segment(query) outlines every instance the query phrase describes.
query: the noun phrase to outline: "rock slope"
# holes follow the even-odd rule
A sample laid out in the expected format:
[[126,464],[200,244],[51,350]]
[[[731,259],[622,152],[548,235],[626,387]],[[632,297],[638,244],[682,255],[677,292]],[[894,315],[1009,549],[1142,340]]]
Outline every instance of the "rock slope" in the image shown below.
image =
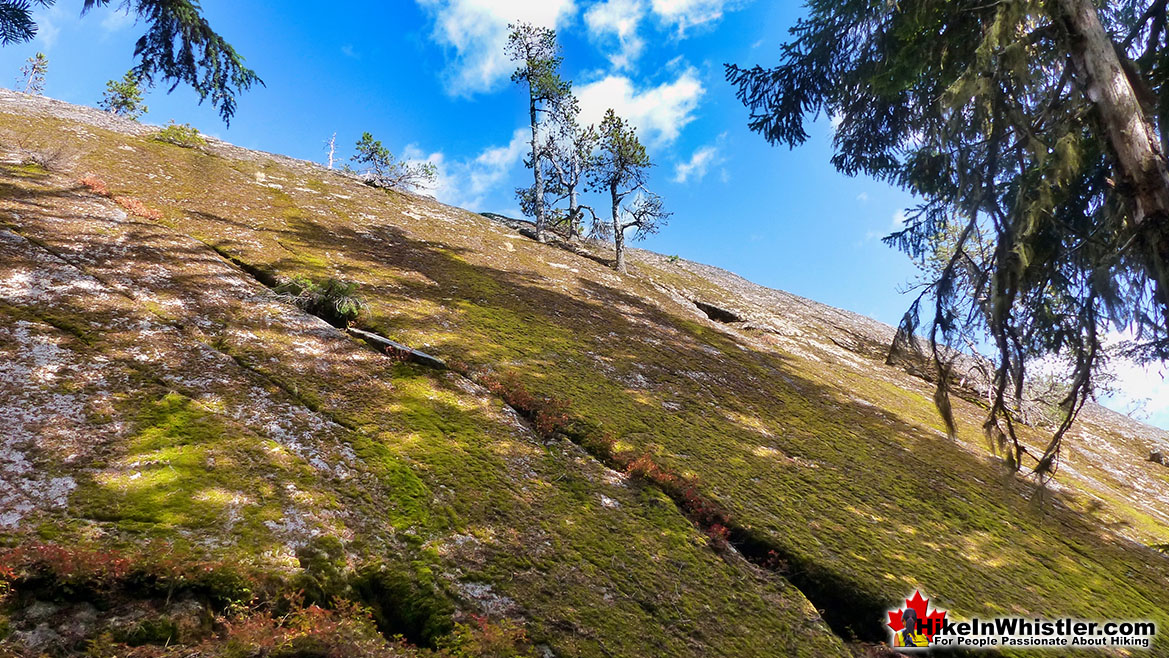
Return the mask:
[[[1169,629],[1169,558],[1151,547],[1169,542],[1169,469],[1143,460],[1167,435],[1096,407],[1086,414],[1055,483],[1044,490],[1006,473],[982,442],[977,403],[958,401],[959,440],[948,440],[930,403],[931,385],[882,362],[891,327],[748,282],[718,269],[637,251],[625,277],[605,267],[605,249],[538,244],[499,222],[421,197],[377,190],[319,166],[218,142],[193,150],[151,140],[153,129],[67,104],[3,91],[0,101],[0,386],[0,535],[11,563],[40,546],[159,555],[237,565],[284,583],[322,582],[319,553],[353,576],[338,593],[370,606],[383,633],[441,647],[454,623],[476,619],[524,628],[535,651],[556,656],[844,656],[880,650],[883,610],[919,587],[958,617],[1019,613],[1050,616],[1150,618]],[[33,577],[10,577],[0,647],[69,653],[110,627],[117,642],[136,638],[115,605],[87,608]],[[280,277],[353,281],[367,306],[357,326],[446,361],[446,371],[375,350],[269,289]],[[169,647],[200,642],[225,628],[222,615],[184,626],[169,591],[164,600],[128,608],[179,629],[161,633]],[[215,607],[214,597],[190,594],[199,606]],[[1169,655],[1164,636],[1151,655]]]

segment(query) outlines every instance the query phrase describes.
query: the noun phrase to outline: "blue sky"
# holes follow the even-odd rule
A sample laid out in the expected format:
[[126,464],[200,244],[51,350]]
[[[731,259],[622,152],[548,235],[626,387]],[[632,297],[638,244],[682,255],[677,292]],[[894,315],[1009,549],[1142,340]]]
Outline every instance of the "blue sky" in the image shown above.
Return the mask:
[[[242,53],[267,84],[243,95],[229,129],[187,89],[151,91],[145,121],[161,124],[172,118],[242,146],[322,162],[326,140],[336,132],[339,152],[347,157],[362,131],[370,131],[397,155],[436,162],[441,176],[432,194],[444,201],[474,210],[519,215],[512,190],[531,176],[523,166],[524,93],[507,79],[514,67],[503,54],[507,22],[520,19],[556,28],[565,52],[564,74],[573,81],[587,119],[597,119],[609,106],[633,122],[657,165],[650,184],[674,214],[667,228],[638,246],[724,267],[752,280],[895,324],[910,300],[899,292],[916,272],[907,258],[880,243],[912,200],[906,194],[870,179],[842,177],[830,166],[832,122],[821,116],[808,144],[794,150],[771,146],[746,128],[747,113],[723,78],[723,63],[773,64],[788,28],[802,12],[801,2],[782,0],[406,0],[346,3],[204,0],[204,10],[212,25]],[[107,80],[119,77],[132,65],[132,46],[142,28],[122,12],[102,8],[81,19],[79,0],[59,0],[56,6],[36,12],[41,32],[32,43],[0,49],[0,73],[8,71],[13,85],[23,60],[40,49],[51,59],[45,95],[81,104],[97,104]],[[1152,420],[1169,428],[1169,389],[1157,371],[1126,374],[1127,404],[1153,397]]]

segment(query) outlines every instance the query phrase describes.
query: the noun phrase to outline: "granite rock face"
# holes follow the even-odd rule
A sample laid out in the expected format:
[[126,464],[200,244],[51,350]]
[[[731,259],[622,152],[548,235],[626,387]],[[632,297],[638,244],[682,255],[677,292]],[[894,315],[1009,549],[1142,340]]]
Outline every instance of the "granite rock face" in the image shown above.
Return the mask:
[[[0,649],[78,653],[96,637],[115,646],[194,647],[214,656],[217,641],[261,621],[234,622],[224,597],[274,601],[278,591],[318,592],[368,605],[381,633],[439,646],[480,622],[525,629],[530,656],[880,656],[883,609],[921,587],[953,614],[1149,618],[1169,627],[1169,559],[1150,547],[1169,543],[1169,475],[1146,456],[1169,448],[1166,434],[1093,405],[1085,412],[1054,482],[1044,489],[1006,472],[981,439],[978,398],[956,400],[959,437],[948,439],[931,404],[932,384],[884,361],[892,327],[747,281],[717,268],[634,249],[628,276],[610,271],[604,244],[537,244],[515,226],[414,195],[376,189],[312,163],[241,149],[217,140],[190,150],[151,140],[156,129],[56,101],[0,91],[0,572]],[[278,276],[353,282],[365,308],[350,332],[305,312],[268,287]],[[194,563],[248,571],[247,588],[187,572]],[[409,646],[389,643],[377,655],[413,655]],[[1038,446],[1044,428],[1023,433]]]

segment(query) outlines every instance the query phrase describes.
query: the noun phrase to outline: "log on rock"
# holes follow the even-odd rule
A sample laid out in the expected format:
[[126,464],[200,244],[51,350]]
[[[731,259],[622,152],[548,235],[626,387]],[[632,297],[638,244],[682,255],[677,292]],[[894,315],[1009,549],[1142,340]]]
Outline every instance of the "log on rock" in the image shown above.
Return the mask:
[[372,346],[388,354],[423,365],[440,369],[446,369],[447,365],[443,360],[374,333],[355,328],[349,328],[348,332],[352,335],[362,339]]

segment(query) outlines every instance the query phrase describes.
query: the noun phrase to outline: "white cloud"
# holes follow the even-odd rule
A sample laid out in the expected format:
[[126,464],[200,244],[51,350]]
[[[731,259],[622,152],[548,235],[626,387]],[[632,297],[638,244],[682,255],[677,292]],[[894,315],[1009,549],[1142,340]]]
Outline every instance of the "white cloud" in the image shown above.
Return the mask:
[[104,31],[108,33],[114,33],[134,24],[137,20],[135,15],[131,14],[128,8],[111,8],[101,22],[101,26]]
[[46,51],[51,50],[55,44],[60,33],[60,28],[50,20],[46,20],[39,24],[36,38],[41,41]]
[[41,50],[48,52],[52,50],[58,41],[63,31],[69,34],[85,29],[90,21],[96,21],[101,30],[102,39],[135,24],[138,17],[124,8],[103,6],[92,8],[84,18],[81,12],[74,9],[66,9],[59,5],[55,4],[49,7],[34,12],[33,17],[37,27],[35,39]]
[[718,147],[711,145],[699,148],[692,155],[689,161],[676,163],[675,169],[674,182],[684,184],[692,179],[696,182],[701,181],[706,174],[710,166],[719,162]]
[[468,169],[471,194],[484,194],[500,183],[514,167],[521,162],[530,149],[530,129],[518,128],[514,131],[511,141],[507,145],[488,148],[475,158]]
[[611,38],[616,38],[619,48],[607,55],[615,69],[629,69],[644,50],[645,40],[638,35],[638,27],[646,12],[644,0],[608,0],[590,6],[584,17],[591,37],[596,41],[605,43]]
[[644,18],[652,12],[658,25],[674,31],[677,38],[685,38],[687,30],[716,23],[726,12],[734,9],[750,0],[604,0],[589,7],[584,16],[590,35],[594,41],[607,45],[615,38],[617,49],[606,55],[616,70],[629,70],[645,48],[645,40],[639,33]]
[[610,75],[582,86],[578,91],[582,111],[581,115],[584,123],[599,123],[607,109],[613,108],[617,114],[637,127],[642,139],[650,143],[667,144],[673,142],[679,136],[681,129],[694,120],[698,104],[705,91],[695,69],[689,68],[680,74],[676,80],[645,89],[637,89],[628,76]]
[[862,203],[867,203],[869,200],[869,196],[865,193],[863,192],[859,194],[858,193],[857,200]]
[[1163,366],[1153,365],[1141,365],[1130,362],[1122,362],[1112,366],[1117,378],[1116,386],[1117,392],[1103,401],[1105,405],[1118,411],[1130,414],[1137,418],[1164,428],[1169,429],[1169,383],[1165,379]]
[[35,39],[41,43],[44,51],[50,51],[57,41],[64,23],[76,22],[76,18],[68,16],[60,6],[54,5],[45,10],[34,13],[34,19],[37,25],[37,30]]
[[680,37],[688,29],[706,24],[719,20],[725,11],[734,7],[738,3],[731,0],[652,0],[652,9],[664,24],[675,27]]
[[440,152],[426,154],[415,146],[407,147],[402,158],[414,162],[431,162],[437,166],[439,173],[435,185],[425,190],[444,203],[474,210],[480,210],[486,196],[506,180],[516,167],[520,165],[530,146],[530,129],[523,127],[515,130],[508,144],[486,148],[476,156],[467,160],[447,162],[445,156]]
[[[1158,363],[1140,364],[1128,359],[1114,358],[1108,362],[1107,370],[1115,377],[1112,393],[1099,400],[1104,406],[1165,429],[1169,429],[1169,381],[1165,379],[1166,365]],[[1114,346],[1124,341],[1133,339],[1132,331],[1124,332],[1109,332],[1104,338],[1105,346]]]
[[556,28],[566,22],[575,14],[576,8],[573,0],[415,0],[433,16],[434,26],[432,36],[438,43],[454,50],[454,55],[446,73],[447,91],[457,95],[468,95],[493,89],[516,68],[504,52],[510,22],[525,21],[538,26]]
[[[866,231],[863,241],[857,244],[861,244],[879,241],[891,233],[903,230],[906,221],[908,217],[905,210],[898,210],[893,215],[887,229],[870,229]],[[863,203],[868,201],[868,197],[866,193],[862,193],[856,198]]]

